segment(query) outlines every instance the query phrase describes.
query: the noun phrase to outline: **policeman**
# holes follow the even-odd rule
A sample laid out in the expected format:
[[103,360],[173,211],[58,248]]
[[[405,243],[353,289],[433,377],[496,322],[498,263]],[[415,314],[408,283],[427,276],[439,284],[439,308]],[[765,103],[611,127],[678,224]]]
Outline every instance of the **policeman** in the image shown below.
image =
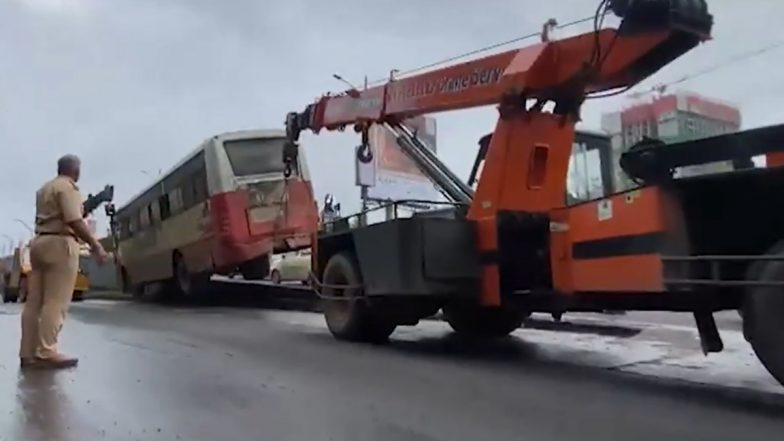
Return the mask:
[[35,236],[30,247],[31,272],[28,281],[28,293],[22,316],[22,334],[20,352],[21,367],[62,368],[77,366],[78,359],[66,356],[57,351],[58,335],[63,325],[76,280],[79,262],[79,239],[88,244],[97,261],[103,264],[107,259],[107,254],[101,245],[91,233],[83,220],[82,197],[76,184],[80,175],[80,159],[73,155],[66,155],[58,160],[58,176],[41,187],[36,194]]

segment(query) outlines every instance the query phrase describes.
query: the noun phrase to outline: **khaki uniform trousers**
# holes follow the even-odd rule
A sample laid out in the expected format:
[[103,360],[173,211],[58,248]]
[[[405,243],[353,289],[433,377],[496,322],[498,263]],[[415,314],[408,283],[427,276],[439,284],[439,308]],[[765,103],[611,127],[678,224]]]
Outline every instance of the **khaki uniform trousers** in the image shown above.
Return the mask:
[[31,271],[29,275],[27,296],[22,315],[22,335],[20,349],[20,358],[52,358],[58,354],[58,337],[64,323],[76,280],[79,262],[79,245],[74,237],[62,235],[39,235],[33,239],[30,248]]

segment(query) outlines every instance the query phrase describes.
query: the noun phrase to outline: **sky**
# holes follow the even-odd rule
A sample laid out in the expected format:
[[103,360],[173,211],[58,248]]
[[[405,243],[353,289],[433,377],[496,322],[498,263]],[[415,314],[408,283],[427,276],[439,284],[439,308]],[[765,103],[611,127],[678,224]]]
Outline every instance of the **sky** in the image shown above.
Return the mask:
[[[332,77],[335,72],[356,84],[386,76],[391,69],[404,70],[538,30],[546,19],[554,16],[562,23],[592,15],[598,0],[489,0],[484,6],[463,0],[290,0],[283,2],[239,0],[0,0],[0,209],[0,252],[9,237],[15,240],[30,237],[21,221],[33,223],[35,190],[55,173],[57,158],[66,153],[78,154],[84,162],[80,186],[85,194],[98,191],[106,184],[116,185],[115,201],[120,204],[149,184],[159,170],[167,170],[207,137],[226,131],[257,128],[281,128],[286,112],[302,109],[323,93],[346,89]],[[634,90],[643,90],[713,66],[740,53],[783,40],[775,31],[784,13],[784,2],[777,0],[708,0],[715,18],[714,39],[669,65]],[[784,121],[784,83],[780,80],[784,65],[784,49],[715,71],[678,87],[731,102],[741,107],[745,129]],[[318,200],[332,192],[346,213],[359,206],[358,191],[354,185],[353,147],[358,143],[356,135],[331,133],[302,138]],[[437,115],[439,156],[461,176],[467,177],[481,136],[492,130],[497,113],[492,107]],[[588,102],[583,110],[583,127],[598,129],[601,113],[616,110],[633,102],[624,96]],[[560,34],[567,35],[589,29],[576,27]],[[99,218],[101,232],[107,222]]]

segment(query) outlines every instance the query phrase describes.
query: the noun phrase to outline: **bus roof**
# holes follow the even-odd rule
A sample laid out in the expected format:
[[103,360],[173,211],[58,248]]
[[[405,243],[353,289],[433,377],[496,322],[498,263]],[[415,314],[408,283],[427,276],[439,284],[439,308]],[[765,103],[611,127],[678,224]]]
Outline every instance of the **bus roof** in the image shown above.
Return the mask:
[[221,133],[205,139],[192,151],[164,173],[159,176],[151,183],[126,201],[121,207],[117,209],[118,213],[124,210],[134,202],[156,186],[197,155],[203,150],[206,143],[213,140],[220,141],[253,138],[276,138],[285,136],[285,131],[281,129],[260,129],[258,130],[241,130]]

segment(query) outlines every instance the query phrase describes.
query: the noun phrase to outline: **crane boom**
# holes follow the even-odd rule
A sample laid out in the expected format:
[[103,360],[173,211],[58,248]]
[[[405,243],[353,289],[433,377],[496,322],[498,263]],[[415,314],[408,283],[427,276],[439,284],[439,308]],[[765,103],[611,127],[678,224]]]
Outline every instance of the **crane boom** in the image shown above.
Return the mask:
[[496,104],[524,102],[529,99],[556,102],[556,114],[576,113],[587,94],[634,85],[709,37],[712,19],[703,0],[652,0],[630,3],[616,0],[611,3],[616,14],[625,17],[618,29],[604,29],[557,41],[544,42],[400,79],[394,79],[383,85],[362,90],[352,89],[338,95],[326,95],[300,113],[291,113],[286,121],[290,136],[295,141],[303,128],[314,131],[339,129],[351,124],[365,125],[375,123],[399,122],[416,115]]

